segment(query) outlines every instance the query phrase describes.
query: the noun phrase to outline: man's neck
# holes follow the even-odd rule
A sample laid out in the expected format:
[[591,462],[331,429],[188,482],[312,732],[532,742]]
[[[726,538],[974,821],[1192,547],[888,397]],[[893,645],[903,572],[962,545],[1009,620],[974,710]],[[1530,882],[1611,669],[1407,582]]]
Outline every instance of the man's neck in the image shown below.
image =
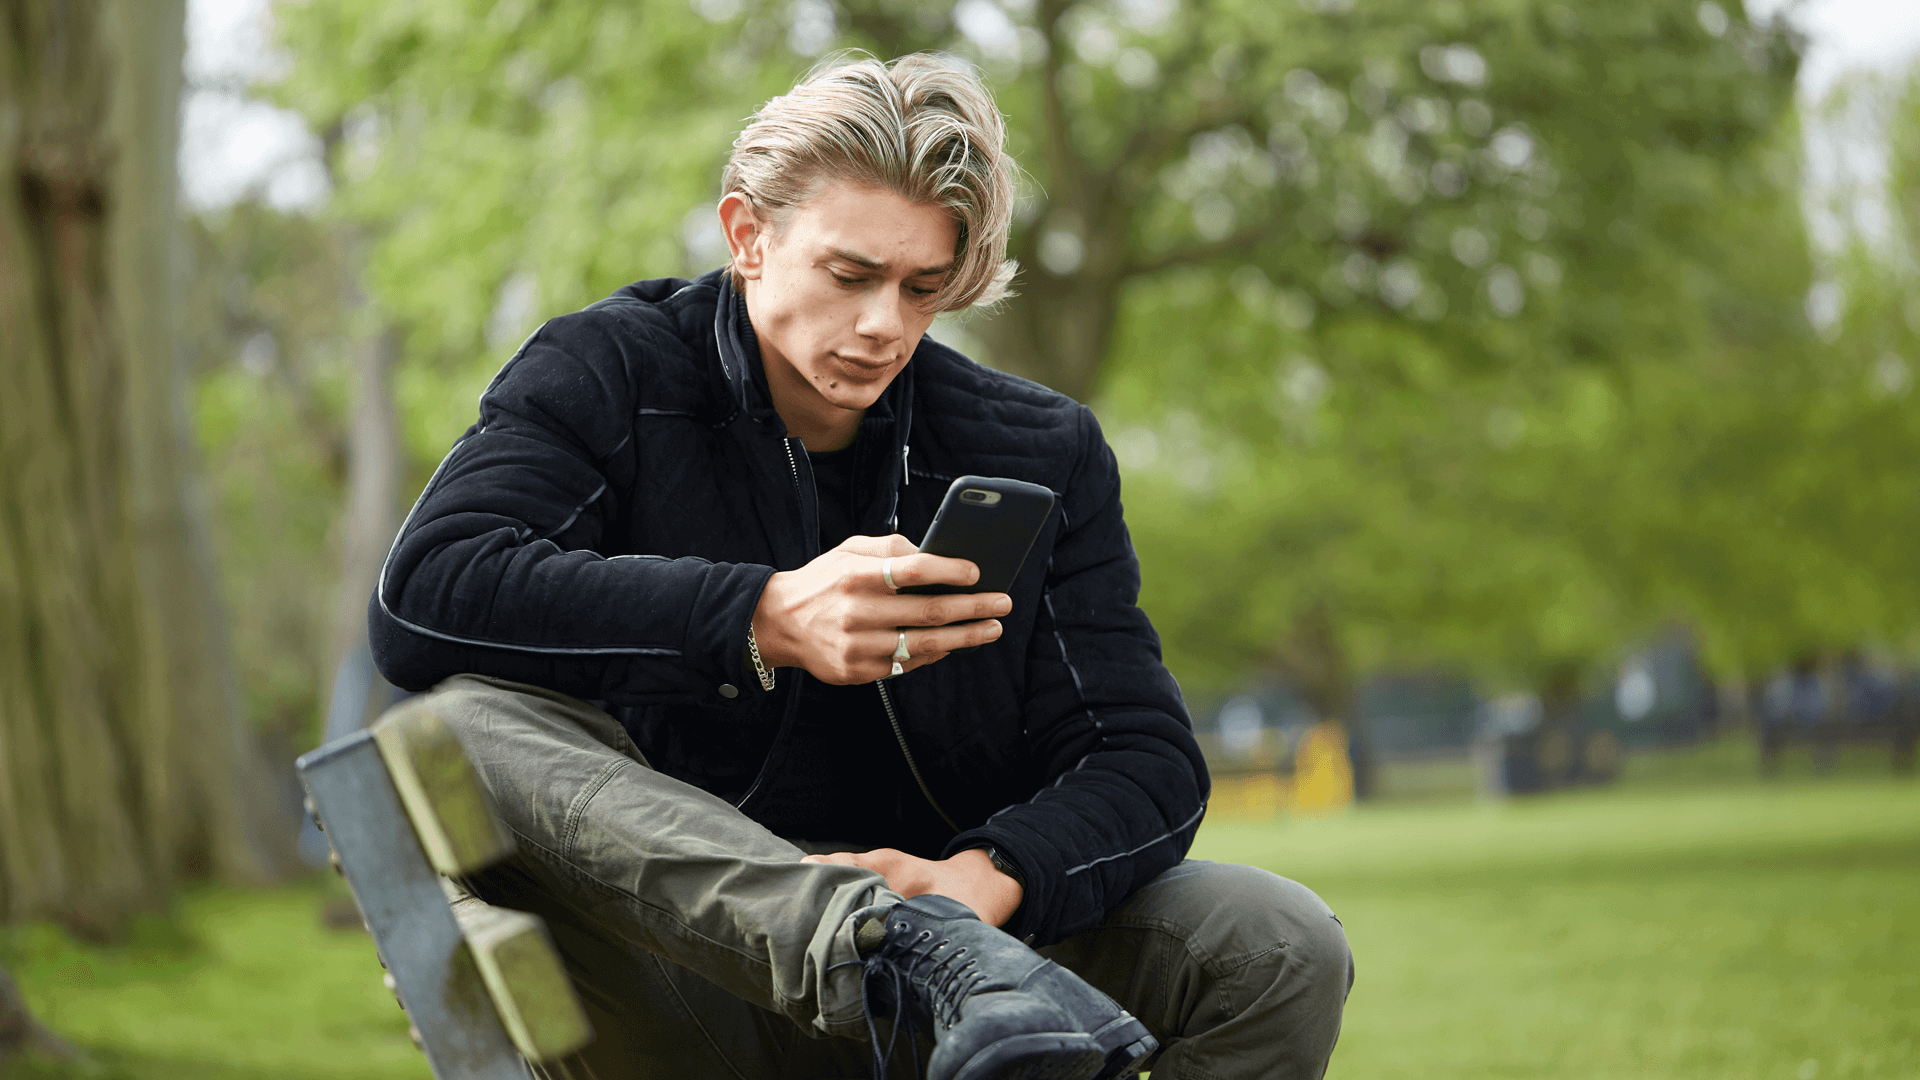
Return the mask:
[[[804,387],[783,386],[785,380],[777,378],[769,371],[768,384],[775,410],[785,424],[789,435],[800,439],[809,452],[829,452],[843,449],[852,444],[865,412],[827,407],[827,415],[805,408],[803,404],[823,404]],[[792,375],[792,368],[784,368],[785,373]]]

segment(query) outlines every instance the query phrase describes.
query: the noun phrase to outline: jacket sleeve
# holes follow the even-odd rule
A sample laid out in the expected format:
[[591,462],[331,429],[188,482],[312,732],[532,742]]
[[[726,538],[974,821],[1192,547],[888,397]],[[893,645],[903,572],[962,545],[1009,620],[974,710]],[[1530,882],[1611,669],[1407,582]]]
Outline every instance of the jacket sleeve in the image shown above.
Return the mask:
[[508,363],[481,397],[479,422],[453,446],[411,511],[382,569],[369,605],[369,639],[377,665],[389,682],[420,690],[456,673],[476,673],[535,684],[583,698],[617,702],[739,703],[746,629],[771,567],[644,555],[603,556],[598,550],[620,535],[621,494],[632,487],[632,421],[639,405],[630,354],[651,344],[646,325],[615,324],[613,316],[591,310],[548,322]]
[[1158,637],[1138,605],[1139,567],[1122,515],[1117,465],[1090,411],[1081,408],[1080,460],[1064,496],[1061,540],[1054,547],[1027,661],[1026,729],[1047,783],[1030,801],[1009,807],[951,841],[948,853],[992,844],[1019,869],[1025,881],[1024,899],[1007,930],[1043,946],[1095,925],[1133,892],[1185,858],[1204,812],[1211,783],[1177,685],[1162,663]]

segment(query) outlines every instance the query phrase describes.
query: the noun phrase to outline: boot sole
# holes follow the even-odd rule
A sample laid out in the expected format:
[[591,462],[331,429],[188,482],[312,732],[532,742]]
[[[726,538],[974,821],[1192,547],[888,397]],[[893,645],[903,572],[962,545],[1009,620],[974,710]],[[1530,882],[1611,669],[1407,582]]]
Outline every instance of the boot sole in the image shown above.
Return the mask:
[[954,1074],[951,1080],[1089,1080],[1100,1071],[1107,1057],[1088,1035],[1074,1033],[1043,1033],[1015,1036],[1003,1039],[979,1051]]
[[1147,1058],[1159,1050],[1159,1044],[1138,1019],[1125,1013],[1094,1032],[1092,1037],[1099,1047],[1106,1048],[1104,1064],[1093,1080],[1118,1080],[1136,1075]]

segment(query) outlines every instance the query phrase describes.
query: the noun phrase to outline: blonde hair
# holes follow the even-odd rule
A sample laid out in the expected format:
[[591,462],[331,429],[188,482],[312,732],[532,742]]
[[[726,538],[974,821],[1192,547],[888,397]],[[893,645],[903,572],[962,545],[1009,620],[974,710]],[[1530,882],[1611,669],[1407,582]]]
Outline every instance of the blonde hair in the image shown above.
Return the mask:
[[[885,64],[870,56],[842,53],[817,64],[791,91],[762,105],[736,139],[722,177],[722,196],[739,191],[758,214],[775,225],[828,182],[842,181],[889,190],[910,201],[943,207],[957,224],[956,262],[933,301],[936,310],[953,311],[1002,299],[1018,266],[1005,256],[1015,192],[1014,163],[1004,150],[1005,129],[991,95],[978,76],[958,60],[930,53],[911,54]],[[734,267],[735,287],[742,287],[738,267]]]

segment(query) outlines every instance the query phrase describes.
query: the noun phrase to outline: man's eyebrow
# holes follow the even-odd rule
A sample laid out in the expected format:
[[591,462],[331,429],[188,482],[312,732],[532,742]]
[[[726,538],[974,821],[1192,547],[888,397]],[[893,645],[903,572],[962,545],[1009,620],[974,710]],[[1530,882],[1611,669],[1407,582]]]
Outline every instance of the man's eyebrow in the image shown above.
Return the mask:
[[[885,271],[889,264],[844,249],[830,249],[830,254],[870,270]],[[937,266],[917,270],[906,276],[913,277],[947,273],[953,269],[953,261]]]

